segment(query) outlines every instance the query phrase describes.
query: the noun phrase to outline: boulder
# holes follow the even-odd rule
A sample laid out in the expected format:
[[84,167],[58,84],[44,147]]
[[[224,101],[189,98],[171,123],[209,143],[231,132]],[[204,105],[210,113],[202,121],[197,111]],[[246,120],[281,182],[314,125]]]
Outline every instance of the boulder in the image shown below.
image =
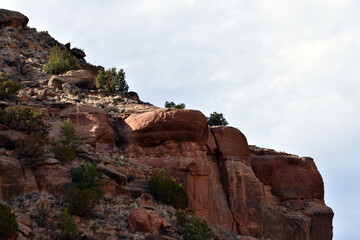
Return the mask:
[[160,227],[162,226],[163,220],[159,215],[152,211],[144,208],[137,208],[132,210],[129,216],[128,221],[129,226],[131,230],[142,232],[154,233],[159,231]]
[[97,171],[101,172],[105,175],[116,181],[119,185],[126,185],[127,179],[126,175],[121,173],[104,165],[97,165]]
[[80,49],[76,48],[72,48],[70,51],[71,55],[72,55],[77,58],[82,59],[86,57],[86,55],[84,51]]
[[29,20],[27,17],[19,12],[7,10],[5,9],[0,9],[0,29],[2,29],[6,27],[11,27],[19,29],[23,29],[26,27]]
[[27,226],[31,226],[32,222],[31,217],[29,215],[25,214],[20,214],[20,215],[16,217],[16,221],[19,223],[21,223]]
[[66,83],[70,83],[75,85],[80,88],[94,88],[95,86],[95,77],[89,72],[85,70],[71,70],[64,74],[57,76],[53,76],[49,79],[48,84],[48,86],[53,88],[56,89],[62,89],[62,84]]
[[117,127],[118,133],[125,142],[133,145],[137,145],[143,147],[151,147],[159,145],[171,140],[172,141],[197,142],[203,142],[207,137],[208,131],[207,133],[208,128],[205,116],[200,111],[190,110],[166,109],[158,109],[150,112],[129,115],[124,121],[120,117],[117,122]]

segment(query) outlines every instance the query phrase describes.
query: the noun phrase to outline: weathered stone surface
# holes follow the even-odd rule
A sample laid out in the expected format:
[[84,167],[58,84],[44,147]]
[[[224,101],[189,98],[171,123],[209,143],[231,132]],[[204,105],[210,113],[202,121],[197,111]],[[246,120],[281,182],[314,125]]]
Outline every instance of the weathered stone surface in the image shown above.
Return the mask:
[[24,140],[27,136],[25,133],[13,130],[6,130],[4,131],[0,131],[0,147],[2,147],[13,150],[14,149],[15,149],[17,144],[20,140]]
[[135,231],[146,232],[153,233],[158,232],[163,222],[163,219],[153,211],[147,210],[144,208],[138,208],[132,210],[128,219],[129,228]]
[[16,217],[16,221],[19,223],[21,223],[27,226],[31,226],[32,221],[29,215],[25,214],[20,214],[20,215]]
[[66,189],[66,183],[70,183],[71,181],[71,177],[69,169],[68,169],[64,167],[59,164],[43,164],[39,166],[38,166],[36,170],[36,175],[35,175],[38,187],[39,187],[39,191],[45,193],[50,193],[59,196],[64,194]]
[[[75,128],[77,137],[84,143],[88,143],[95,147],[97,151],[116,151],[117,149],[115,142],[115,134],[107,116],[106,112],[98,108],[93,107],[81,106],[73,106],[63,110],[56,116],[61,118],[59,119],[69,119],[73,124]],[[50,133],[53,135],[58,135],[59,132],[54,131]],[[55,120],[53,125],[59,125]],[[51,122],[48,123],[52,124]]]
[[25,28],[29,20],[27,17],[19,12],[7,10],[5,9],[0,9],[0,29],[7,27],[11,27],[21,29]]
[[249,161],[250,153],[249,148],[246,137],[237,129],[232,127],[226,126],[217,126],[211,128],[211,132],[214,134],[218,147],[219,153],[223,161],[227,160],[238,161],[242,162],[250,166],[250,159]]
[[263,185],[256,177],[250,166],[249,155],[249,148],[245,136],[237,129],[230,127],[217,127],[211,128],[218,146],[218,161],[220,172],[220,176],[230,207],[230,208],[237,226],[237,231],[242,234],[253,236],[261,236],[263,232],[263,222],[264,216],[262,208],[266,201],[265,198],[265,189]]
[[206,138],[208,133],[208,129],[205,117],[201,112],[193,110],[160,109],[158,109],[153,111],[139,114],[133,114],[124,120],[119,119],[117,123],[117,128],[119,135],[126,138],[127,142],[133,146],[136,145],[143,147],[153,147],[165,143],[166,141],[203,142]]
[[333,235],[332,230],[333,229],[332,225],[332,221],[334,214],[331,208],[327,207],[322,201],[311,201],[307,207],[305,208],[305,212],[311,219],[311,239],[321,239],[328,240],[332,239]]
[[256,175],[264,184],[272,187],[271,191],[280,201],[298,199],[323,199],[324,195],[324,188],[322,179],[312,159],[305,157],[299,158],[301,157],[291,155],[271,154],[257,155],[255,152],[251,157],[251,165]]
[[132,157],[132,161],[142,166],[147,166],[164,169],[168,171],[170,175],[174,177],[183,184],[187,191],[189,196],[189,203],[188,211],[201,217],[205,218],[207,222],[225,230],[231,230],[233,223],[227,201],[220,178],[219,169],[215,157],[207,154],[207,149],[216,147],[215,141],[208,128],[205,116],[201,112],[190,110],[164,109],[159,109],[148,113],[138,114],[134,114],[123,120],[118,121],[117,128],[120,138],[126,147],[126,153]]
[[31,233],[31,229],[27,226],[21,223],[18,223],[19,227],[18,225],[18,231],[25,235],[26,236],[27,236]]
[[[31,181],[32,177],[25,178],[22,167],[20,161],[14,158],[4,156],[0,156],[0,200],[7,200],[13,198],[22,196],[27,193],[37,191],[36,185]],[[31,172],[28,172],[28,176],[32,174]]]
[[91,73],[85,70],[71,70],[64,74],[57,76],[53,76],[49,79],[48,86],[53,88],[56,89],[62,89],[62,84],[66,83],[70,83],[76,85],[77,87],[84,88],[94,88],[95,86],[94,84],[95,78]]
[[101,172],[107,176],[114,180],[120,185],[126,185],[127,179],[126,175],[123,174],[111,168],[104,165],[97,165],[97,171]]

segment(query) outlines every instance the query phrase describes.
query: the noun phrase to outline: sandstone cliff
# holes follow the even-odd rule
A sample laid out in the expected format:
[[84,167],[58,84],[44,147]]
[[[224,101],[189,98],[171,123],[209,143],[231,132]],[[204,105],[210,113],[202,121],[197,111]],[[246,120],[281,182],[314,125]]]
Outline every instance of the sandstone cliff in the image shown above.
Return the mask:
[[[194,110],[162,109],[141,101],[136,93],[107,93],[93,88],[94,78],[101,67],[93,66],[84,60],[85,54],[67,46],[77,59],[77,64],[81,70],[70,72],[62,76],[47,75],[42,70],[52,47],[59,43],[47,33],[27,27],[28,18],[20,13],[0,9],[0,71],[11,74],[13,80],[21,84],[21,91],[12,100],[0,102],[0,108],[16,105],[23,105],[45,113],[45,122],[52,126],[48,139],[58,139],[62,119],[70,119],[82,144],[77,150],[77,161],[61,164],[49,151],[45,162],[33,168],[26,165],[23,159],[16,158],[13,150],[18,140],[24,138],[24,134],[0,125],[0,193],[0,200],[10,204],[20,220],[21,226],[17,239],[34,239],[40,234],[47,233],[55,238],[50,229],[40,229],[33,220],[35,206],[42,202],[50,204],[55,211],[49,221],[56,221],[66,183],[71,181],[69,169],[82,163],[95,161],[103,174],[105,196],[91,219],[77,218],[80,227],[87,235],[100,226],[108,235],[108,239],[170,239],[181,238],[174,227],[173,208],[154,202],[147,194],[147,183],[153,171],[163,169],[183,184],[191,198],[187,211],[201,217],[212,226],[219,239],[264,239],[321,240],[332,239],[332,210],[325,205],[323,181],[312,159],[283,153],[248,145],[246,137],[237,129],[232,127],[208,127],[204,114]],[[138,229],[134,219],[145,217],[154,224]],[[141,233],[144,229],[157,235]]]

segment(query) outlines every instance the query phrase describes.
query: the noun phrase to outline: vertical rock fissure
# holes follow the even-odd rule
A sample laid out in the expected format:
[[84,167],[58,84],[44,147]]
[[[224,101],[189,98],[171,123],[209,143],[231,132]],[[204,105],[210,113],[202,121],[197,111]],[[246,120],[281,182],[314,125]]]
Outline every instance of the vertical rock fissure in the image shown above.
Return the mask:
[[225,173],[222,171],[221,162],[223,161],[223,157],[220,151],[219,145],[216,137],[210,129],[210,131],[213,136],[215,140],[216,146],[216,160],[220,175],[220,181],[221,181],[226,198],[229,209],[232,215],[233,220],[231,229],[234,230],[234,224],[236,224],[236,226],[235,231],[238,232],[238,228],[239,224],[236,219],[231,206],[230,199],[230,195],[229,190],[226,186],[226,183],[224,182],[226,178],[228,180],[227,171],[225,171],[226,177],[225,175],[225,179],[220,174]]

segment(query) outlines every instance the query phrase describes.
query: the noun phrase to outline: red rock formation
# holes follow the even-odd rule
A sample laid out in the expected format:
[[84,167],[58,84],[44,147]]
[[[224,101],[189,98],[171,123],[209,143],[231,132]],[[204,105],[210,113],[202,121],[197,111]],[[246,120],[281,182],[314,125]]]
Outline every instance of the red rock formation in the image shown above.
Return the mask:
[[[207,151],[215,153],[215,149],[210,149],[216,146],[215,141],[208,128],[205,117],[201,112],[192,110],[163,109],[159,109],[151,112],[139,114],[134,114],[124,120],[119,119],[116,126],[118,131],[119,136],[126,149],[126,154],[131,157],[133,161],[143,166],[147,165],[153,167],[167,170],[170,174],[178,179],[185,187],[189,195],[190,203],[188,210],[192,213],[205,218],[207,222],[213,224],[220,229],[231,231],[233,224],[230,211],[220,178],[220,173],[215,156],[208,155]],[[151,174],[149,171],[148,179]]]
[[22,196],[27,193],[38,191],[34,176],[30,168],[21,165],[21,162],[17,159],[9,157],[4,156],[0,156],[0,200],[7,200],[13,198]]
[[128,219],[129,228],[135,231],[146,232],[155,233],[153,232],[158,232],[164,221],[159,215],[152,211],[148,210],[144,208],[137,208],[132,210]]
[[[115,143],[115,136],[114,131],[110,123],[106,112],[98,108],[85,106],[72,106],[61,111],[57,116],[62,119],[70,119],[73,124],[75,128],[77,137],[84,143],[88,143],[96,147],[97,151],[114,151],[117,149]],[[59,132],[53,132],[52,135],[59,135]],[[54,121],[54,127],[59,126]]]

